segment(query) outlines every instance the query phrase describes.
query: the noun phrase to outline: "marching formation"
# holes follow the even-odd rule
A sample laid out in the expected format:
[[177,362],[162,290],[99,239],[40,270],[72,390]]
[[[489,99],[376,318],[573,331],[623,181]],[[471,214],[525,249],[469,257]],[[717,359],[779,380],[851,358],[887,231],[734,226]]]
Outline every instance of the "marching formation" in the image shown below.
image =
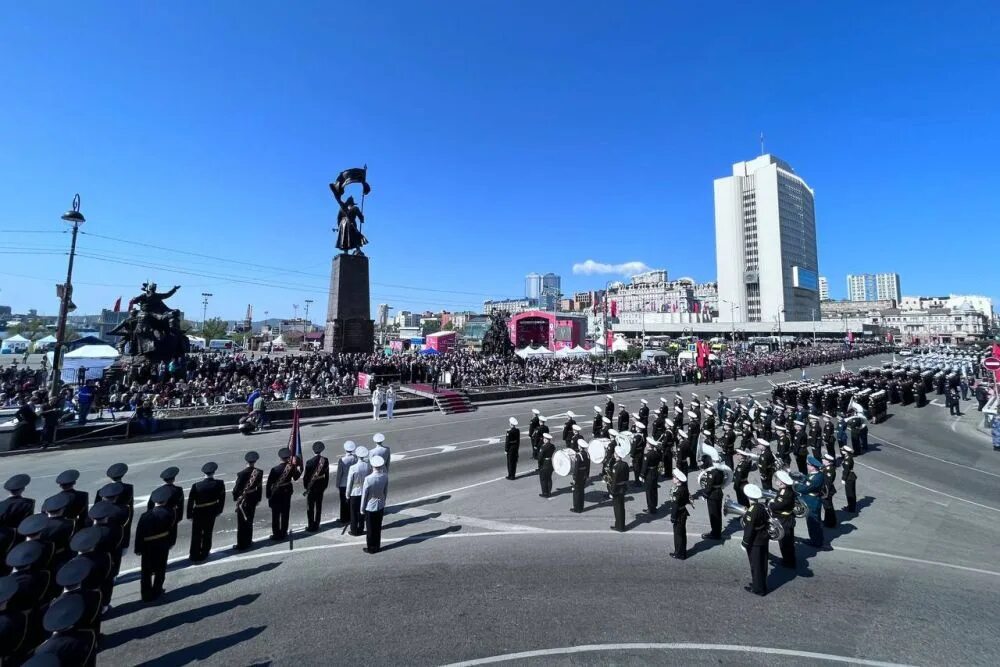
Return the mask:
[[[865,406],[854,400],[832,406],[830,413],[810,400],[812,383],[788,383],[776,386],[767,406],[749,397],[741,401],[727,398],[720,391],[716,400],[694,394],[687,406],[678,391],[672,401],[662,398],[654,413],[644,398],[634,413],[609,394],[605,406],[595,405],[589,443],[573,412],[547,417],[534,409],[527,430],[543,498],[552,497],[553,475],[569,478],[573,497],[571,512],[585,512],[585,491],[591,482],[603,481],[602,505],[610,496],[615,521],[612,530],[626,531],[626,502],[630,488],[643,490],[647,515],[660,514],[659,484],[664,480],[672,480],[668,515],[673,526],[674,546],[671,558],[687,559],[686,521],[694,507],[693,500],[704,498],[711,530],[701,536],[706,540],[723,540],[723,516],[740,516],[743,533],[742,543],[750,561],[751,583],[745,590],[766,596],[767,554],[771,539],[779,543],[782,565],[793,569],[797,566],[795,532],[796,519],[805,519],[809,545],[821,549],[826,544],[824,529],[839,525],[834,500],[839,467],[849,513],[858,512],[854,456],[866,450],[868,417]],[[505,441],[508,479],[514,479],[521,437],[517,419],[512,416]],[[558,449],[547,421],[564,416]],[[697,474],[694,494],[689,490],[689,478]],[[734,500],[724,494],[731,484]],[[598,466],[598,474],[591,475],[591,464]],[[758,483],[751,482],[751,473],[757,472]]]
[[[0,664],[95,664],[100,644],[102,618],[109,610],[122,559],[131,543],[140,560],[140,588],[142,601],[152,601],[163,595],[167,565],[182,519],[191,521],[189,560],[194,563],[205,561],[211,553],[215,520],[226,509],[226,484],[214,478],[219,466],[210,461],[200,468],[205,477],[186,491],[175,484],[180,469],[171,466],[160,474],[163,484],[151,492],[145,509],[134,522],[135,493],[132,485],[123,481],[129,466],[119,462],[107,469],[108,483],[99,489],[92,505],[88,493],[75,488],[80,472],[67,469],[56,478],[57,491],[43,501],[37,514],[35,500],[24,496],[32,479],[26,474],[13,475],[3,486],[9,495],[0,505]],[[278,451],[279,462],[266,472],[256,466],[260,455],[252,450],[245,455],[246,467],[237,474],[232,496],[238,526],[235,550],[251,548],[256,507],[265,497],[271,510],[273,541],[288,539],[290,505],[296,481],[302,480],[302,492],[307,500],[307,532],[317,532],[321,526],[324,495],[332,478],[339,491],[339,521],[351,535],[366,535],[365,553],[380,551],[382,520],[386,504],[391,455],[383,434],[374,434],[372,450],[346,441],[343,454],[333,468],[322,442],[313,443],[314,456],[303,462],[287,447]]]

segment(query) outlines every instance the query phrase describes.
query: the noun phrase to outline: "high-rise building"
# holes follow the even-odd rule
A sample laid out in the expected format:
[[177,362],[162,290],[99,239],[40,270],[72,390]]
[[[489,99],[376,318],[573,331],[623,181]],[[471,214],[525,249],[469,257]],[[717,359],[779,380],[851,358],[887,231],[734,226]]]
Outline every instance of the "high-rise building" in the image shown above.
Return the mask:
[[377,315],[376,326],[384,329],[388,323],[388,315],[390,307],[389,304],[378,304],[377,309]]
[[813,190],[795,173],[790,165],[773,155],[766,154],[749,161],[734,163],[732,176],[716,179],[714,185],[719,312],[724,317],[732,311],[734,320],[754,322],[786,321],[808,321],[819,315],[818,268]]
[[818,280],[819,296],[820,301],[830,301],[829,292],[829,287],[828,283],[827,278],[823,276],[819,276]]
[[900,303],[901,297],[899,275],[895,273],[881,273],[877,274],[849,274],[847,277],[848,301],[856,301],[892,300]]
[[542,282],[543,278],[541,274],[535,273],[534,272],[527,275],[525,279],[525,297],[531,299],[540,299],[541,296],[543,283]]
[[561,277],[555,274],[550,272],[542,276],[542,281],[540,301],[541,307],[545,310],[556,310],[559,304],[559,300],[561,297]]

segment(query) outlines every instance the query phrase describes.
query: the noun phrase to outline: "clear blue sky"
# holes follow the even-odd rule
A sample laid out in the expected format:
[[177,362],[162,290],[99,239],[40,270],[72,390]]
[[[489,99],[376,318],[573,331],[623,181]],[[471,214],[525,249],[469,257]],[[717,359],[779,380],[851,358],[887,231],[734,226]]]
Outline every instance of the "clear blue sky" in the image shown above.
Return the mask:
[[[525,273],[553,271],[564,276],[564,291],[601,287],[610,275],[571,275],[574,262],[637,262],[701,280],[715,279],[712,179],[730,174],[732,162],[756,156],[761,130],[769,150],[791,163],[816,191],[820,265],[835,297],[843,296],[848,272],[898,271],[905,294],[967,292],[1000,296],[996,256],[988,250],[997,221],[996,157],[999,153],[1000,7],[997,3],[865,2],[829,3],[623,3],[451,2],[418,3],[56,2],[7,4],[0,19],[0,61],[4,96],[0,111],[0,229],[57,232],[74,192],[81,192],[86,231],[244,263],[238,264],[82,235],[76,273],[78,312],[97,312],[151,277],[162,287],[184,285],[172,302],[200,320],[202,291],[214,293],[208,314],[237,319],[252,302],[256,316],[292,316],[292,304],[314,299],[310,315],[323,319],[336,208],[326,184],[343,168],[368,163],[373,192],[366,202],[374,300],[402,308],[476,308],[484,298],[522,294]],[[58,308],[52,285],[64,276],[68,235],[6,231],[0,234],[0,303],[50,314]]]

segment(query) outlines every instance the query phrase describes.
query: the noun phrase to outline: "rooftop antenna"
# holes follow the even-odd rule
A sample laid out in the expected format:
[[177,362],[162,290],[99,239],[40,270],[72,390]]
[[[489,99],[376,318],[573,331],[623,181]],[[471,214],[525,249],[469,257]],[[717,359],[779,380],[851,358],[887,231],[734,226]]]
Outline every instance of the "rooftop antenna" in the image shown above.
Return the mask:
[[764,139],[764,134],[761,130],[760,135],[760,154],[763,155],[765,154]]

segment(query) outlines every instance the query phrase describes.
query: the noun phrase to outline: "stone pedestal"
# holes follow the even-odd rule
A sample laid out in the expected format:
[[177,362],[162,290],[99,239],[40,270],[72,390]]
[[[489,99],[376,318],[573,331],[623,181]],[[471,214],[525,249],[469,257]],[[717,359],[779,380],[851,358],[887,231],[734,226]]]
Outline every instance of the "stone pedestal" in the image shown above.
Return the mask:
[[370,315],[369,272],[368,258],[362,255],[340,254],[334,257],[332,265],[327,317],[324,340],[324,350],[330,352],[361,353],[372,353],[374,349],[374,323]]

